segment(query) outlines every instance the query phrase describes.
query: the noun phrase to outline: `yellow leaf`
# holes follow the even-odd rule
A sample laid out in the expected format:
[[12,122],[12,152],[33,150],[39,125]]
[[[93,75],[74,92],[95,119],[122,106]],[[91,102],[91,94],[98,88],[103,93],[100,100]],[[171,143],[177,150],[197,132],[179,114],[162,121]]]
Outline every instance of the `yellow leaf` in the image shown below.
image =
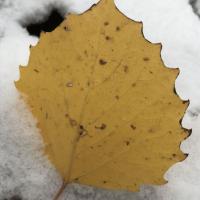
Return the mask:
[[165,68],[160,57],[161,46],[152,44],[145,40],[141,32],[142,25],[128,19],[117,10],[112,0],[102,0],[98,5],[81,15],[69,15],[65,21],[52,33],[43,33],[37,46],[31,49],[31,55],[28,67],[20,67],[21,79],[16,83],[16,87],[27,96],[26,100],[38,122],[38,126],[44,139],[47,154],[62,176],[65,183],[74,182],[106,188],[137,190],[140,184],[164,184],[163,175],[171,165],[186,158],[179,149],[180,142],[186,137],[186,133],[180,126],[179,122],[187,105],[182,103],[173,91],[175,79],[179,71]]

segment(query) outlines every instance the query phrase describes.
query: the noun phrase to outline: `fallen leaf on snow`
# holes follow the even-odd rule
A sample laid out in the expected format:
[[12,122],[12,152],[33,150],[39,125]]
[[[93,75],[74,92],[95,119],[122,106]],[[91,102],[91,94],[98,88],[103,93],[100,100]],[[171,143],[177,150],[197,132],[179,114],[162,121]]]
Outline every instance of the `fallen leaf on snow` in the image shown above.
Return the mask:
[[21,79],[16,83],[16,87],[27,96],[26,100],[38,122],[38,126],[46,144],[46,152],[52,162],[60,172],[65,183],[74,182],[106,188],[137,190],[140,184],[164,184],[163,175],[171,165],[185,158],[179,147],[181,141],[186,137],[186,133],[180,126],[179,121],[183,115],[187,105],[182,103],[178,96],[173,92],[175,79],[179,71],[165,68],[160,57],[161,46],[150,43],[144,39],[141,31],[142,25],[127,18],[117,10],[112,0],[102,0],[98,5],[81,15],[69,15],[65,21],[55,30],[51,33],[43,33],[37,46],[31,49],[31,54],[28,67],[20,67]]

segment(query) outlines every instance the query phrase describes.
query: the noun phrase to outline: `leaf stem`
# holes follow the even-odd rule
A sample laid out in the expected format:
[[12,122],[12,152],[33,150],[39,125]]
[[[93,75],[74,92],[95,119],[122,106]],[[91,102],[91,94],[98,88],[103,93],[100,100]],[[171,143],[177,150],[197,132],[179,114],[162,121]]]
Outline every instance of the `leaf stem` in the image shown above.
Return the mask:
[[55,196],[53,199],[54,200],[58,200],[61,195],[66,187],[68,183],[67,183],[63,180],[61,187],[60,187]]

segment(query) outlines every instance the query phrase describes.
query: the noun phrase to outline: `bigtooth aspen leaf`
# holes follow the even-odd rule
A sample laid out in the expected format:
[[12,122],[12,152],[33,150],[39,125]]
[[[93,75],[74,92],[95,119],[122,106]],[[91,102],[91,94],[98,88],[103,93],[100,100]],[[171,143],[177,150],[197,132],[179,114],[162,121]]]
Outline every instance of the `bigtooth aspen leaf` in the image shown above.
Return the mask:
[[43,33],[37,46],[32,48],[28,67],[20,67],[21,78],[16,84],[17,89],[24,94],[26,101],[37,120],[45,145],[45,152],[62,176],[65,183],[74,182],[105,188],[122,189],[136,191],[141,184],[164,184],[163,175],[169,167],[175,163],[183,160],[185,156],[179,149],[180,143],[187,135],[178,122],[182,117],[187,105],[182,102],[174,92],[174,83],[178,73],[178,69],[169,69],[165,67],[160,57],[161,45],[151,43],[144,39],[142,32],[142,24],[132,21],[119,12],[115,6],[113,0],[103,0],[82,15],[69,14],[66,19],[57,29],[50,33]]

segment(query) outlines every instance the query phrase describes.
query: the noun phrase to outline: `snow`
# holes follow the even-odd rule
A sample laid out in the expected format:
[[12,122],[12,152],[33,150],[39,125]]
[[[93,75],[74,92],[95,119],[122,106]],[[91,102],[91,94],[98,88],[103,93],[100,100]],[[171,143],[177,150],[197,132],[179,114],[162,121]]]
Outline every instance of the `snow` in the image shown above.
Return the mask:
[[[38,38],[28,35],[28,32],[20,25],[25,22],[29,23],[33,19],[36,21],[41,20],[49,11],[52,5],[62,8],[63,12],[72,12],[81,13],[89,8],[92,4],[97,2],[97,0],[0,0],[0,199],[10,198],[14,195],[18,195],[29,200],[46,200],[51,199],[61,185],[61,178],[46,157],[43,152],[44,145],[40,136],[39,131],[36,127],[36,122],[24,103],[14,86],[14,80],[18,80],[19,76],[18,66],[27,64],[29,56],[29,46],[37,44]],[[176,81],[176,90],[181,99],[186,100],[190,100],[190,104],[184,117],[183,122],[184,127],[192,130],[192,135],[180,145],[183,152],[189,154],[186,160],[171,167],[165,175],[165,179],[169,181],[165,186],[142,186],[140,193],[115,192],[99,190],[93,188],[78,186],[69,186],[63,195],[62,199],[135,199],[140,200],[144,199],[151,200],[200,200],[200,192],[199,188],[200,184],[200,119],[199,115],[200,111],[200,80],[199,76],[200,72],[200,21],[187,0],[167,0],[163,1],[157,0],[115,0],[118,9],[131,19],[144,22],[143,30],[145,38],[154,43],[162,42],[162,50],[161,54],[164,62],[168,67],[180,67],[180,73]],[[192,0],[195,7],[195,12],[200,14],[200,1]]]
[[[57,189],[61,180],[53,167],[49,163],[48,159],[42,154],[43,144],[36,126],[36,122],[24,104],[14,86],[14,80],[17,80],[19,75],[18,68],[19,64],[26,65],[29,57],[29,45],[36,43],[37,39],[29,36],[26,31],[21,28],[15,21],[10,20],[7,24],[2,24],[1,29],[5,35],[0,41],[0,96],[1,94],[0,103],[0,199],[13,197],[11,196],[16,195],[21,196],[22,192],[25,199],[31,199],[37,194],[37,199],[46,199],[51,197],[51,196]],[[3,22],[6,23],[7,20]]]

